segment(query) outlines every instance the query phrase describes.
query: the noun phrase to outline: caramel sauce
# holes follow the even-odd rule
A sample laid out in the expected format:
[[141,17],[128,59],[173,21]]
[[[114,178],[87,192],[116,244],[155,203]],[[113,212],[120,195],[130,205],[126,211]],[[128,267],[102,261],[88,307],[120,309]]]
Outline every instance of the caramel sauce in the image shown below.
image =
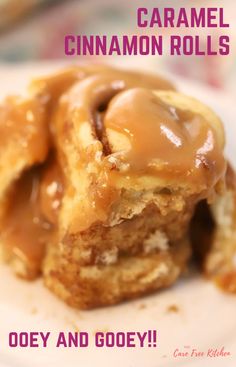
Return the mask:
[[[25,148],[29,155],[38,157],[32,160],[32,164],[44,161],[43,167],[33,169],[23,174],[9,194],[9,204],[2,224],[1,238],[11,252],[21,258],[28,265],[32,263],[36,273],[40,270],[45,244],[51,240],[54,228],[56,228],[64,194],[73,196],[73,190],[67,182],[69,173],[66,147],[77,144],[76,149],[79,153],[79,159],[73,170],[81,168],[87,170],[91,161],[96,167],[96,177],[92,180],[95,184],[89,190],[88,197],[84,198],[84,207],[79,207],[77,231],[87,228],[96,221],[105,221],[111,206],[119,197],[120,193],[114,185],[114,175],[136,175],[149,174],[160,177],[188,180],[212,187],[223,174],[225,162],[214,132],[209,126],[202,116],[176,110],[165,104],[152,93],[151,89],[174,89],[171,84],[158,77],[101,66],[93,66],[74,67],[52,76],[40,78],[32,83],[33,98],[27,102],[19,104],[15,99],[8,99],[0,110],[0,153],[6,148],[6,141],[15,142],[17,154],[21,155],[22,151],[17,149],[27,136]],[[128,173],[119,171],[108,160],[113,157],[113,148],[110,144],[107,134],[108,128],[126,136],[130,143],[130,150],[123,152],[118,152],[124,163],[129,165]],[[96,143],[84,148],[75,133],[84,122],[88,122],[92,128],[92,133]],[[48,134],[50,127],[52,149],[56,151],[56,155],[45,157],[49,149]],[[101,151],[101,158],[97,163],[95,155]],[[100,150],[94,149],[96,144]],[[44,124],[39,123],[43,119]]]
[[129,151],[124,153],[123,161],[129,163],[131,173],[136,171],[141,174],[155,174],[166,179],[188,180],[188,183],[192,183],[196,186],[201,184],[206,187],[214,186],[221,176],[225,168],[225,161],[217,141],[215,133],[203,116],[191,113],[190,111],[181,111],[167,105],[160,100],[153,92],[146,89],[132,89],[117,95],[109,104],[104,120],[104,124],[106,128],[116,131],[126,136],[130,142],[130,147]]
[[140,73],[138,72],[133,72],[120,69],[116,69],[107,65],[92,64],[90,65],[84,65],[71,67],[67,69],[49,76],[38,78],[32,81],[30,85],[30,90],[35,94],[42,97],[43,101],[50,106],[49,110],[55,108],[59,99],[59,98],[69,90],[69,88],[88,77],[96,75],[103,79],[109,78],[115,81],[120,81],[121,84],[125,82],[126,87],[133,86],[145,87],[152,89],[173,90],[174,86],[168,81],[159,76]]
[[53,153],[49,160],[44,169],[41,176],[40,185],[39,199],[40,207],[41,212],[46,219],[52,224],[57,225],[58,215],[61,205],[61,201],[63,196],[64,186],[62,173],[60,167],[54,154]]
[[39,100],[35,98],[26,100],[15,96],[7,98],[0,106],[0,156],[4,157],[4,151],[9,147],[15,152],[15,161],[10,162],[13,166],[19,154],[23,157],[27,155],[31,163],[41,162],[45,159],[48,149],[48,139],[49,137],[45,111],[44,107]]
[[57,102],[61,95],[67,91],[74,83],[84,78],[85,76],[85,72],[83,69],[76,67],[72,67],[52,75],[39,78],[33,80],[30,85],[30,89],[36,96],[41,97],[41,101],[48,106],[48,113],[51,113],[51,110],[56,106]]
[[50,223],[44,219],[40,211],[39,200],[40,180],[39,171],[37,168],[28,172],[24,173],[22,177],[13,188],[12,191],[3,222],[1,224],[1,233],[0,237],[6,246],[6,250],[10,252],[10,255],[24,263],[27,268],[28,276],[33,278],[40,272],[40,268],[44,253],[46,243],[50,240],[52,232],[52,227]]

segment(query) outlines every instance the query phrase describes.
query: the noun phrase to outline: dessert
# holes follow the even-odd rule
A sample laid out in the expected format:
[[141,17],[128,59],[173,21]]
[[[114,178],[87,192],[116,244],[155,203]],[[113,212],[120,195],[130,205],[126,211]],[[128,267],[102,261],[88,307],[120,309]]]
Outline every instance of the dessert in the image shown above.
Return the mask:
[[[28,119],[28,111],[19,118],[27,132],[32,124],[36,124],[36,134],[42,128],[32,147],[30,141],[24,146],[24,161],[20,165],[22,153],[17,153],[14,160],[6,162],[6,168],[12,165],[11,176],[5,181],[6,172],[0,167],[0,175],[6,183],[2,192],[0,231],[0,243],[5,259],[11,263],[16,273],[24,278],[31,279],[42,273],[46,285],[68,304],[80,308],[91,308],[113,304],[142,295],[173,284],[186,268],[191,252],[190,223],[199,204],[204,201],[213,205],[225,192],[226,161],[224,157],[224,131],[220,120],[207,106],[192,98],[175,91],[172,84],[158,77],[120,70],[105,66],[84,66],[71,68],[54,75],[33,81],[30,87],[30,112],[34,104],[39,105],[42,117]],[[11,147],[18,152],[25,137],[25,130],[19,132]],[[6,119],[1,117],[0,128],[5,129]],[[2,107],[2,117],[5,112],[6,101]]]

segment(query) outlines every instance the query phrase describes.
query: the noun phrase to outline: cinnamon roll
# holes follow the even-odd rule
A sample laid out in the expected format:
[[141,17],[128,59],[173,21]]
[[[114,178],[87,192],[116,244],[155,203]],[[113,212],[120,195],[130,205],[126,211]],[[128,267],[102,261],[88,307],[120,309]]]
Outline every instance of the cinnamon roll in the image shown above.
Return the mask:
[[72,68],[56,75],[36,80],[30,86],[32,103],[39,103],[45,116],[46,126],[40,138],[45,146],[45,156],[42,160],[36,157],[7,182],[8,202],[4,207],[1,223],[2,230],[0,238],[3,247],[8,249],[14,264],[18,261],[17,271],[21,276],[32,278],[42,271],[45,283],[50,289],[69,304],[79,308],[91,308],[113,304],[145,294],[170,285],[181,275],[191,254],[190,225],[194,212],[200,202],[215,203],[225,191],[226,162],[223,154],[224,144],[224,131],[220,120],[210,109],[198,101],[175,91],[171,84],[157,77],[100,66],[85,66]]
[[61,95],[66,93],[73,85],[91,75],[112,75],[118,84],[123,82],[123,77],[131,85],[137,81],[138,85],[150,88],[173,89],[172,84],[160,77],[133,72],[122,71],[100,65],[85,65],[81,67],[72,67],[50,76],[33,80],[29,87],[29,95],[25,97],[19,96],[7,97],[0,107],[0,178],[0,256],[11,264],[14,270],[18,275],[27,279],[32,279],[39,275],[42,270],[42,262],[45,255],[46,244],[50,243],[56,232],[57,213],[59,209],[63,190],[61,170],[57,157],[57,151],[54,133],[53,115],[58,106]]

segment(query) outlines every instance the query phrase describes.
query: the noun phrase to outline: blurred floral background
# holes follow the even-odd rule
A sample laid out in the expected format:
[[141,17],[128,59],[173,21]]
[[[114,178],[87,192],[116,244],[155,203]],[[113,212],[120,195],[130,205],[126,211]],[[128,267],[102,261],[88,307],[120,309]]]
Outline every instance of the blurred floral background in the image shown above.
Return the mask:
[[[225,57],[219,56],[181,56],[171,57],[167,55],[147,57],[147,56],[129,58],[128,64],[138,63],[140,67],[145,67],[174,73],[189,79],[194,79],[231,94],[236,95],[236,0],[196,0],[192,1],[184,0],[93,0],[0,0],[0,64],[4,65],[17,62],[61,59],[65,58],[64,53],[64,35],[69,34],[83,34],[87,35],[98,34],[134,34],[142,31],[137,29],[135,8],[139,6],[151,7],[183,7],[222,6],[225,10],[225,18],[232,26],[227,30],[231,38],[231,54]],[[180,33],[188,32],[205,35],[206,30],[194,30],[178,29]],[[167,36],[174,29],[161,29],[161,35]],[[213,36],[218,35],[221,30],[212,29]],[[148,31],[154,33],[160,30]],[[100,61],[101,57],[95,57]],[[69,60],[75,62],[74,58]]]

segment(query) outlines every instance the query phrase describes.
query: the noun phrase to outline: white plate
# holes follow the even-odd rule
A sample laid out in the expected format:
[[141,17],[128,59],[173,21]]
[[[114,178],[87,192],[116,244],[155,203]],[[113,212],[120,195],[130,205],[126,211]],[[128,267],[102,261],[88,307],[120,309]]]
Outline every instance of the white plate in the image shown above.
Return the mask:
[[[111,367],[170,367],[174,366],[205,367],[236,367],[236,297],[221,293],[215,286],[194,273],[190,279],[183,279],[170,289],[158,293],[152,296],[118,306],[94,311],[86,312],[77,311],[69,308],[44,288],[41,281],[28,283],[15,278],[4,264],[0,269],[0,367],[35,367],[50,366],[91,367],[95,366]],[[236,166],[236,129],[235,118],[236,112],[235,103],[230,97],[182,80],[176,82],[182,90],[199,98],[214,108],[222,118],[225,124],[227,135],[227,153]],[[97,348],[93,347],[94,333],[98,331],[143,331],[155,328],[158,332],[158,339],[157,348]],[[1,96],[13,91],[22,90],[27,75],[36,74],[43,67],[29,65],[16,68],[0,67]],[[8,334],[13,331],[36,331],[51,332],[48,348],[19,348],[13,349],[8,347]],[[89,331],[90,341],[90,348],[55,348],[55,341],[59,331],[74,331]],[[228,357],[200,357],[188,358],[180,357],[176,358],[172,355],[177,348],[182,352],[194,349],[207,353],[209,348],[223,348],[232,354]],[[177,306],[178,312],[171,312],[167,309],[173,305]]]

